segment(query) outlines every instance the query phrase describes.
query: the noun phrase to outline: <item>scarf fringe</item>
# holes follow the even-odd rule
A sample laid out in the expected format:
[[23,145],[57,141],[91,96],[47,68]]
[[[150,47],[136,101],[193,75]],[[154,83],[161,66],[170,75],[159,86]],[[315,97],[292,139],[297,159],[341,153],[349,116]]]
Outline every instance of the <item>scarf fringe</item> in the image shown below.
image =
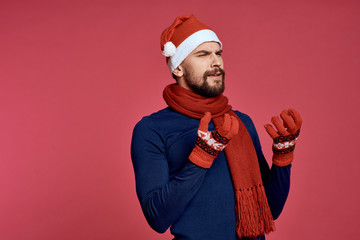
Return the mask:
[[236,231],[239,238],[247,237],[252,238],[266,234],[267,234],[275,230],[275,226],[265,193],[264,185],[258,185],[250,188],[244,189],[235,189],[237,220]]

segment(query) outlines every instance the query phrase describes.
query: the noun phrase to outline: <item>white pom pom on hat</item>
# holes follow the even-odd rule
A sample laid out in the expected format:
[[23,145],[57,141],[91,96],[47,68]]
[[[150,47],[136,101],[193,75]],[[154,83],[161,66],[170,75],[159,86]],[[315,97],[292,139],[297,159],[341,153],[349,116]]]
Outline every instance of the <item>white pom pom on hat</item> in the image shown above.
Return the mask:
[[218,42],[222,46],[220,41],[213,30],[212,30],[207,26],[196,19],[194,15],[190,14],[191,15],[186,15],[177,17],[171,26],[167,28],[162,32],[161,39],[161,48],[163,55],[167,57],[168,66],[171,72],[178,67],[187,56],[197,47],[202,43],[211,41]]
[[176,51],[176,46],[170,41],[168,42],[164,45],[164,49],[162,53],[165,57],[171,57],[175,55]]

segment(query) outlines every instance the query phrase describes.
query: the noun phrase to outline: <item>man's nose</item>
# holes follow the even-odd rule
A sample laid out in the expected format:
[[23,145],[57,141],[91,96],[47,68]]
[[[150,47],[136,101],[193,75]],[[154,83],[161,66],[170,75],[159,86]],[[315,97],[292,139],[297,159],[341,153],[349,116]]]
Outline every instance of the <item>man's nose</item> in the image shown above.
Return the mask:
[[222,61],[221,56],[218,55],[214,53],[213,55],[212,53],[212,63],[211,67],[221,67],[221,65]]

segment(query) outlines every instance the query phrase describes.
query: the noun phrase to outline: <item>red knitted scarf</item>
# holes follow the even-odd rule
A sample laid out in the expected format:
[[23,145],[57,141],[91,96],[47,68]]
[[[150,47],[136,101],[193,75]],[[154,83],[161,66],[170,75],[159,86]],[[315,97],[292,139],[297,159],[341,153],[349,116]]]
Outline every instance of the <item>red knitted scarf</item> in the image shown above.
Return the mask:
[[239,122],[239,133],[232,138],[225,149],[225,154],[230,170],[235,193],[236,205],[235,204],[237,218],[236,231],[239,238],[248,237],[253,238],[275,230],[274,223],[270,209],[267,200],[264,187],[262,181],[256,152],[251,138],[245,126],[235,113],[231,110],[232,108],[228,103],[228,98],[222,95],[210,98],[203,97],[175,84],[171,84],[164,89],[163,96],[165,101],[171,108],[180,113],[193,118],[201,119],[206,111],[212,113],[212,120],[216,127],[220,126],[223,122],[223,114],[228,113],[231,115],[236,116]]

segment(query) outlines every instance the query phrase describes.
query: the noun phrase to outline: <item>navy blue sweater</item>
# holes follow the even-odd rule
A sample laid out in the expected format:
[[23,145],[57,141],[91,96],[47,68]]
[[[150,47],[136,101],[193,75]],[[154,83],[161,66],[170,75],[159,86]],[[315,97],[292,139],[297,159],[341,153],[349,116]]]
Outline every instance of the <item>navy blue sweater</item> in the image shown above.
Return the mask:
[[[224,152],[217,157],[209,169],[198,167],[187,159],[195,145],[199,123],[199,120],[185,116],[169,108],[166,108],[142,119],[134,128],[131,149],[131,154],[135,173],[137,194],[144,214],[149,224],[156,232],[163,233],[169,228],[175,239],[182,240],[188,239],[201,240],[236,240],[236,226],[235,203],[233,186],[229,169]],[[289,192],[290,182],[290,171],[291,165],[284,167],[280,167],[273,165],[270,169],[263,155],[257,133],[253,123],[249,116],[238,111],[234,111],[240,118],[250,134],[257,153],[262,178],[270,208],[274,219],[278,217],[282,210]],[[208,127],[210,131],[214,130],[214,125],[211,121]],[[257,239],[266,239],[263,235]]]

